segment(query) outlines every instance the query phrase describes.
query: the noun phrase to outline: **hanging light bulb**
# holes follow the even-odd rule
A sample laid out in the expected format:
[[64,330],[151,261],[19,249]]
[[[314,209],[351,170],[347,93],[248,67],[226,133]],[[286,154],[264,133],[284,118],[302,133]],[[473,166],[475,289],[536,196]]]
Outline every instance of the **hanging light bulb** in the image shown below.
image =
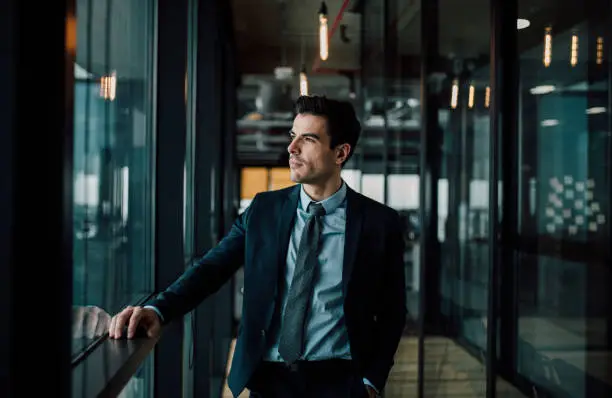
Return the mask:
[[597,65],[601,65],[603,61],[603,37],[598,37],[597,40],[596,57],[596,61]]
[[469,87],[468,102],[468,108],[472,109],[474,106],[474,102],[475,88],[473,84],[472,83]]
[[490,104],[490,88],[488,85],[485,90],[485,108],[489,108]]
[[552,52],[552,39],[551,28],[547,27],[545,31],[545,38],[544,47],[543,62],[545,67],[549,67],[551,62]]
[[303,96],[307,96],[308,94],[308,80],[305,67],[303,65],[300,74],[300,95]]
[[452,86],[451,95],[451,108],[456,110],[458,102],[459,86],[458,79],[454,79]]
[[320,53],[320,57],[322,61],[327,60],[329,55],[328,30],[328,16],[326,2],[322,2],[319,11],[319,31]]
[[578,36],[574,34],[573,36],[572,34],[571,47],[571,54],[570,63],[572,67],[576,66],[578,62]]

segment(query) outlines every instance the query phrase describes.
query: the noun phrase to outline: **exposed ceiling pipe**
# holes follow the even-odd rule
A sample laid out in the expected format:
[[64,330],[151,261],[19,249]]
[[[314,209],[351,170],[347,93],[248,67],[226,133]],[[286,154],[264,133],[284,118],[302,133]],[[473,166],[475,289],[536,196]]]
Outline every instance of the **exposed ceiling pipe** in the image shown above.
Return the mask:
[[[334,20],[333,24],[329,32],[327,41],[331,43],[331,39],[339,26],[342,19],[344,13],[350,1],[351,0],[343,0],[342,5],[337,15]],[[312,69],[313,72],[317,72],[320,66],[320,58],[317,54]]]

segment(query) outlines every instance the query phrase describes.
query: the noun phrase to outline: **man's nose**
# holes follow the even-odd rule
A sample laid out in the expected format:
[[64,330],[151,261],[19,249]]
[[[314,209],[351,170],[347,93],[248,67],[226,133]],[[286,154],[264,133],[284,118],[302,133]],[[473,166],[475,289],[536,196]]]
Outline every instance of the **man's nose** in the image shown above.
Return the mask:
[[294,154],[299,152],[299,147],[297,143],[297,140],[292,140],[290,144],[288,145],[287,149],[290,154]]

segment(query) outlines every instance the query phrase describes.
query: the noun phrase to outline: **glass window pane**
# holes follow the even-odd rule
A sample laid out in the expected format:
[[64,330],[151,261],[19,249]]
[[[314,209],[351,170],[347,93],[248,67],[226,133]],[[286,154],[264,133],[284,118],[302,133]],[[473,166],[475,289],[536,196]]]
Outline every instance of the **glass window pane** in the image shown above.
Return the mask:
[[[77,47],[75,71],[74,134],[74,301],[75,314],[92,314],[91,308],[97,308],[96,313],[114,313],[152,289],[153,227],[152,187],[153,171],[152,88],[153,80],[153,20],[155,3],[147,0],[101,1],[77,0]],[[96,317],[87,316],[74,318],[75,352],[79,350],[100,332],[84,333],[79,331],[92,330],[79,322],[89,322]]]
[[518,205],[520,244],[518,258],[516,293],[518,299],[516,372],[543,393],[581,397],[609,396],[612,392],[612,309],[610,257],[610,203],[612,168],[612,139],[610,135],[610,46],[612,38],[609,20],[611,10],[609,2],[601,0],[587,1],[564,0],[555,2],[538,1],[533,4],[519,2],[518,16],[530,23],[518,32],[518,53],[520,65],[519,118],[519,154],[520,163]]

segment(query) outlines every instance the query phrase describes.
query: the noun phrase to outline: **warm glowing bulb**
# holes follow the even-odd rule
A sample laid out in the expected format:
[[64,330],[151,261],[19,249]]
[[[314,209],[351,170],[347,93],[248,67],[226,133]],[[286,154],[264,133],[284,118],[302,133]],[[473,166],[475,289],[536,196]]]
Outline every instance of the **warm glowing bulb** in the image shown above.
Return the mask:
[[578,38],[577,34],[572,36],[571,47],[571,54],[570,63],[572,67],[576,66],[578,62]]
[[326,15],[320,13],[319,18],[320,23],[319,30],[320,52],[320,57],[323,61],[327,60],[329,55],[328,44],[328,20]]
[[468,102],[468,106],[470,109],[474,107],[474,101],[475,89],[474,85],[470,85],[469,87]]
[[485,108],[489,108],[490,104],[490,88],[488,85],[485,90]]
[[598,37],[597,39],[596,58],[596,63],[599,65],[601,65],[603,61],[603,37]]
[[308,94],[308,81],[307,76],[305,72],[301,72],[300,75],[300,95],[303,96],[307,96]]
[[100,97],[112,101],[116,98],[116,72],[114,72],[108,76],[102,76],[100,80]]
[[549,67],[551,62],[552,52],[552,39],[551,28],[549,27],[550,28],[546,28],[545,38],[544,49],[544,57],[543,62],[545,67]]
[[459,88],[457,79],[456,78],[453,82],[451,94],[451,107],[452,109],[456,109],[458,101]]

